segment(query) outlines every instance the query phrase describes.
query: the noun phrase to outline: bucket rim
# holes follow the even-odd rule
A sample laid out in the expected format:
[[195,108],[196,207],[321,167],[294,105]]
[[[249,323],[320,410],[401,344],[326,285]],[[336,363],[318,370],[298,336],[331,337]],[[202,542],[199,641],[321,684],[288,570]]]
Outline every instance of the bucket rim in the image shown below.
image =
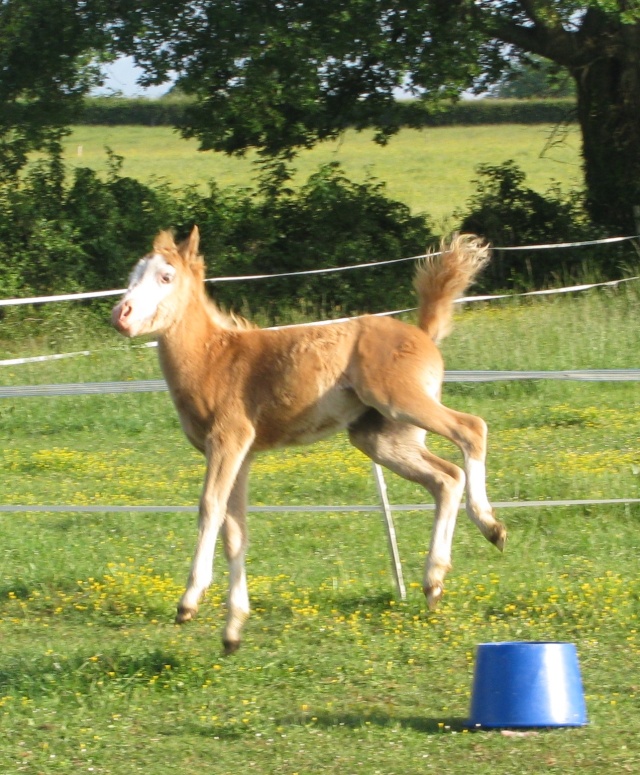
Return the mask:
[[494,641],[477,644],[476,648],[485,647],[523,646],[571,646],[575,647],[575,643],[567,641],[547,640],[537,640],[535,641]]

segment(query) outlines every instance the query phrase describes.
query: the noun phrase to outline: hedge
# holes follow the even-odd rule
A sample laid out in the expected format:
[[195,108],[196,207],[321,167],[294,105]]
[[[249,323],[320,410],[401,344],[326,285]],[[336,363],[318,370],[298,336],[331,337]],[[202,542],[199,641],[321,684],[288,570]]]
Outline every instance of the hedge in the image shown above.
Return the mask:
[[[417,101],[399,101],[393,114],[388,116],[389,123],[415,127],[517,123],[522,124],[558,123],[576,120],[575,101],[570,98],[524,100],[510,99],[493,99],[463,100],[445,108],[434,110]],[[189,98],[172,96],[158,99],[107,97],[87,98],[83,112],[76,123],[90,125],[107,125],[180,126],[183,121],[184,110],[190,103]]]

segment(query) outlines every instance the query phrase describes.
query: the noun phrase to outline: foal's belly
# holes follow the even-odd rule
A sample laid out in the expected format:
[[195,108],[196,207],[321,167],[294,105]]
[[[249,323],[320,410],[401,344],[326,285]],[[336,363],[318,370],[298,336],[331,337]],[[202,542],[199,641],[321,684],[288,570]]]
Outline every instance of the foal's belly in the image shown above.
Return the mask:
[[312,406],[308,406],[293,412],[278,412],[262,417],[257,429],[257,434],[253,447],[256,451],[283,446],[309,444],[332,435],[344,429],[360,417],[367,409],[351,389],[336,389],[324,396]]

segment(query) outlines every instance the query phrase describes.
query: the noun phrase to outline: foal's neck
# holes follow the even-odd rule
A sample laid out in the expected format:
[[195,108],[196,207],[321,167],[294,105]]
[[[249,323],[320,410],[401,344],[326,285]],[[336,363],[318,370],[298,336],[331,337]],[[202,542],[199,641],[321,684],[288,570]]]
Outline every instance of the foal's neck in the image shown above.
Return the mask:
[[201,293],[192,293],[180,314],[169,328],[158,337],[158,349],[161,366],[167,380],[179,378],[181,374],[186,373],[192,376],[200,371],[209,359],[217,344],[224,335],[225,330],[216,319],[217,310],[202,291]]

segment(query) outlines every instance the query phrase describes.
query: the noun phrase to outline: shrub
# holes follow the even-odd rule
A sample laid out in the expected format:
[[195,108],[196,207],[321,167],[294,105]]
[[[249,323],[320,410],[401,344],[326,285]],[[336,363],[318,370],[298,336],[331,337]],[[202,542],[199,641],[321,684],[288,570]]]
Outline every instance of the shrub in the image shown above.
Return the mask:
[[594,252],[560,250],[514,251],[500,251],[499,247],[543,244],[589,240],[603,236],[588,220],[582,194],[574,192],[566,196],[555,186],[543,196],[525,185],[525,173],[510,159],[499,166],[483,165],[478,166],[477,191],[468,202],[467,213],[457,212],[461,231],[476,233],[486,238],[495,246],[494,258],[481,279],[485,286],[502,287],[510,283],[525,288],[540,287],[557,278],[574,278],[586,272],[613,277],[618,270],[615,264],[617,253],[607,250],[605,266],[601,254]]
[[[121,160],[112,155],[106,181],[87,168],[76,169],[70,183],[65,183],[65,169],[58,158],[37,164],[23,181],[0,185],[0,235],[4,249],[0,261],[0,292],[4,296],[42,294],[121,287],[134,261],[146,252],[159,228],[174,228],[180,238],[197,222],[202,232],[209,276],[281,273],[405,257],[423,252],[431,235],[424,218],[412,216],[406,206],[386,198],[382,185],[371,181],[361,184],[350,183],[335,164],[321,169],[297,192],[290,191],[282,180],[265,177],[261,191],[219,190],[213,183],[205,196],[190,188],[177,193],[161,185],[146,185],[120,175]],[[411,262],[373,271],[268,280],[243,286],[236,283],[214,285],[214,295],[227,306],[266,311],[270,320],[281,319],[284,310],[311,304],[313,310],[337,308],[346,313],[388,309],[391,304],[407,305],[413,299]]]
[[[272,223],[271,233],[256,255],[255,265],[258,271],[279,273],[310,270],[320,267],[340,267],[403,258],[424,252],[432,234],[424,218],[412,216],[408,207],[385,197],[383,185],[372,180],[359,185],[349,181],[337,164],[329,164],[320,168],[297,193],[263,199],[258,205],[257,216]],[[412,281],[414,268],[411,261],[363,271],[353,270],[328,274],[292,277],[275,280],[264,286],[261,304],[273,307],[269,294],[275,292],[275,298],[287,298],[298,303],[312,299],[320,302],[325,314],[344,314],[365,311],[382,311],[413,303]]]

